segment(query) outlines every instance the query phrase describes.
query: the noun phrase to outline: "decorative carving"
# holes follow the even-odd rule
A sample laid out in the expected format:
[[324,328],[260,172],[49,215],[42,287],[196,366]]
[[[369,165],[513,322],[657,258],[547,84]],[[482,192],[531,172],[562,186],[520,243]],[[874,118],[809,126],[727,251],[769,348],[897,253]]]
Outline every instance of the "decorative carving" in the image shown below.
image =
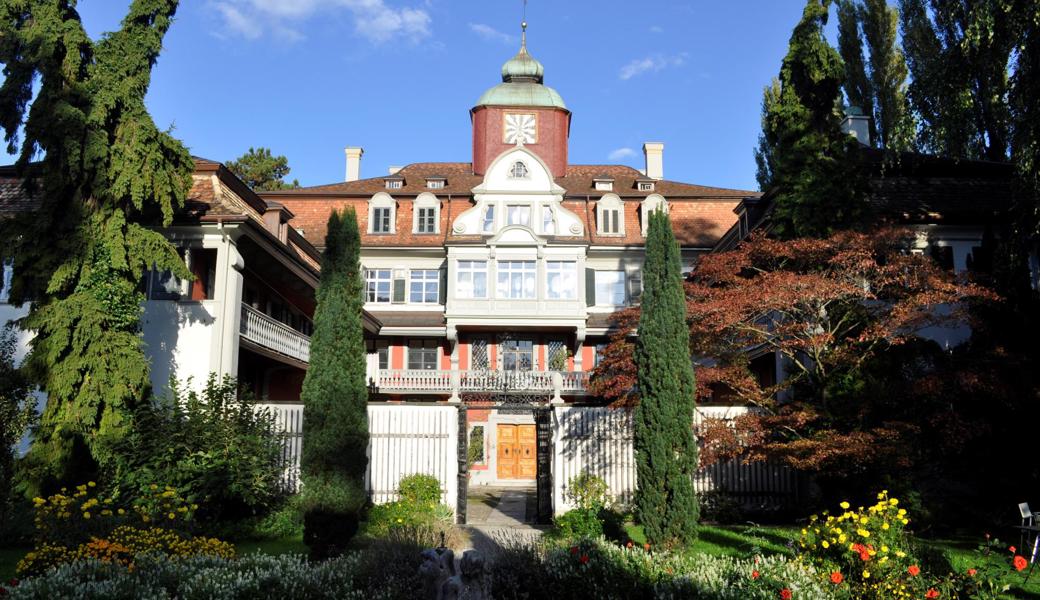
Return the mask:
[[475,550],[467,550],[463,554],[456,571],[456,559],[453,550],[442,547],[435,549],[429,549],[422,552],[422,562],[419,568],[419,574],[423,581],[423,596],[428,600],[485,600],[490,598],[490,583],[489,572],[483,555]]
[[518,145],[533,144],[537,142],[537,123],[535,114],[506,114],[504,124],[504,139],[505,143]]
[[582,229],[581,225],[577,223],[573,223],[570,227],[569,229],[571,233],[575,235],[579,235],[582,233]]
[[460,234],[465,233],[466,229],[466,224],[458,221],[453,225],[453,233]]

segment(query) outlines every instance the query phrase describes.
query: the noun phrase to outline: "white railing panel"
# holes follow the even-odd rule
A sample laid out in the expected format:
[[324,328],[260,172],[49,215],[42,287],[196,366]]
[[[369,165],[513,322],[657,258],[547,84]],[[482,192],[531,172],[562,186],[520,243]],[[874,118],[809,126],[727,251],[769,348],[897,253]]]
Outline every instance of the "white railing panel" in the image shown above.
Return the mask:
[[447,370],[379,370],[375,378],[377,388],[384,393],[411,391],[452,392],[453,374],[458,374],[458,392],[483,392],[509,390],[540,391],[553,392],[555,388],[553,381],[554,375],[559,375],[562,381],[560,391],[572,393],[586,391],[589,373],[579,372],[474,370],[451,371]]
[[309,362],[310,338],[246,304],[242,304],[242,310],[240,332],[242,337],[265,348],[304,362]]

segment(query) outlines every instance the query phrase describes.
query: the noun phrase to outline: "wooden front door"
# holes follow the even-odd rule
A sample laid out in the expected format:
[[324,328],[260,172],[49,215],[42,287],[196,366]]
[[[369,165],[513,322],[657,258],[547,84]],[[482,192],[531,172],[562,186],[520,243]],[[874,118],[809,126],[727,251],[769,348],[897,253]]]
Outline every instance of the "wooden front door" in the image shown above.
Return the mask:
[[505,425],[499,424],[497,428],[497,475],[499,479],[535,480],[537,473],[537,449],[535,425]]

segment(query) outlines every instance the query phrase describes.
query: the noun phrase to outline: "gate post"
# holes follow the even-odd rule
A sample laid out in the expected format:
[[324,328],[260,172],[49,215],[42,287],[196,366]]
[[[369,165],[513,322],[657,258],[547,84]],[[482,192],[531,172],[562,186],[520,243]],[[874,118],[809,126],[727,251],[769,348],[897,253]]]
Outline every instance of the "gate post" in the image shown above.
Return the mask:
[[465,403],[457,404],[458,414],[458,462],[456,519],[458,524],[466,524],[467,516],[468,476],[469,465],[468,452],[468,430],[467,407]]
[[552,435],[552,408],[541,408],[535,410],[537,449],[537,503],[538,523],[543,524],[550,524],[554,515],[553,506],[553,475],[551,471],[553,454]]

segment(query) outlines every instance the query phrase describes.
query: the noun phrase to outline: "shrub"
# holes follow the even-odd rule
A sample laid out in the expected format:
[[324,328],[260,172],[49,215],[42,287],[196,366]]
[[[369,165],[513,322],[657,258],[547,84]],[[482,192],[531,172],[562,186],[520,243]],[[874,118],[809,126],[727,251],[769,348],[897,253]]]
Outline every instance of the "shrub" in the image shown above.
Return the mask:
[[19,495],[14,492],[16,459],[16,448],[29,428],[37,419],[35,398],[31,393],[31,386],[27,378],[15,366],[14,357],[17,346],[17,338],[13,324],[7,323],[0,331],[0,533],[3,538],[16,537],[10,529],[20,508]]
[[568,511],[552,520],[554,528],[552,533],[553,537],[564,539],[598,538],[604,534],[604,527],[599,515],[600,510],[588,508],[576,508]]
[[623,529],[623,517],[609,508],[610,499],[608,486],[602,478],[583,471],[569,480],[565,495],[576,508],[568,511],[553,520],[554,527],[551,536],[560,539],[596,538],[608,533],[611,538],[620,539]]
[[437,478],[423,474],[414,474],[402,478],[399,485],[400,500],[371,507],[365,527],[365,534],[375,537],[386,537],[393,529],[405,527],[431,526],[445,531],[451,527],[454,515],[451,507],[438,503],[441,496],[441,487]]
[[608,493],[609,489],[607,483],[602,478],[583,471],[569,480],[566,495],[578,509],[598,509],[608,505],[610,499]]
[[34,498],[36,534],[35,547],[18,563],[17,572],[22,575],[36,575],[63,564],[90,559],[132,567],[141,554],[156,554],[176,559],[202,555],[208,555],[229,558],[234,556],[234,547],[217,539],[193,536],[191,522],[197,505],[189,504],[170,487],[163,490],[154,487],[149,495],[136,500],[127,508],[118,505],[110,498],[95,495],[96,485],[92,482],[77,487],[74,493],[67,494],[66,490],[46,498]]
[[169,398],[154,401],[136,413],[134,431],[121,446],[118,453],[122,458],[113,476],[113,490],[117,497],[131,497],[153,485],[164,486],[171,485],[193,501],[205,507],[199,517],[203,520],[231,520],[266,513],[281,502],[285,494],[282,486],[284,437],[269,411],[259,409],[250,394],[240,391],[234,378],[218,380],[215,374],[210,374],[201,392],[192,389],[190,379],[185,387],[171,380]]

